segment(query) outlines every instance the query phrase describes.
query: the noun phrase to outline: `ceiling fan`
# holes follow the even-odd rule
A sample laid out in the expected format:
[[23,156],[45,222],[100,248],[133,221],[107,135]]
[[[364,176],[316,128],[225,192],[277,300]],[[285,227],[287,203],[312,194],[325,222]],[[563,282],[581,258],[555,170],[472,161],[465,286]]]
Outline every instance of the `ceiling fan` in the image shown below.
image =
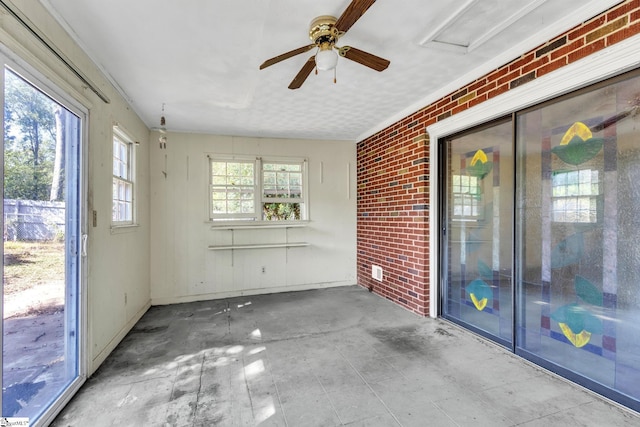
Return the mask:
[[296,89],[300,88],[313,69],[320,70],[328,70],[335,69],[339,55],[380,72],[389,67],[390,61],[358,49],[348,46],[339,47],[335,45],[339,38],[343,36],[376,0],[353,0],[338,19],[332,16],[320,16],[311,21],[309,36],[313,43],[282,54],[267,60],[259,66],[261,70],[277,63],[317,47],[317,53],[308,59],[288,87],[290,89]]

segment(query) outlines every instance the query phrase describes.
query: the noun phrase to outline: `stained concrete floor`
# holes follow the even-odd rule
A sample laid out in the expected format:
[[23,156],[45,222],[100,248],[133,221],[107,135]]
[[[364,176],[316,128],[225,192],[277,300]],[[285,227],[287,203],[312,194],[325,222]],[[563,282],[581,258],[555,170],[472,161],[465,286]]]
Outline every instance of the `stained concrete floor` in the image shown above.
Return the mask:
[[361,288],[355,286],[312,291],[245,297],[151,308],[51,425],[56,426],[484,426],[639,426],[640,417],[527,363],[507,351],[445,321],[419,317]]

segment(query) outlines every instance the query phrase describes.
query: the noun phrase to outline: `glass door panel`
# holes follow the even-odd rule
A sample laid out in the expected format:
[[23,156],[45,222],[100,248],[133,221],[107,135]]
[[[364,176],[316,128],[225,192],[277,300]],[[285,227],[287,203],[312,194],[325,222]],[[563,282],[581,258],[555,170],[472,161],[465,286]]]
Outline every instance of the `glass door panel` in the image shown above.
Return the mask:
[[3,188],[4,194],[3,299],[2,417],[28,418],[33,425],[43,418],[69,386],[79,378],[79,298],[80,269],[78,244],[80,233],[80,118],[8,68],[4,70],[4,165]]
[[640,120],[639,112],[640,77],[627,77],[578,95],[530,110],[517,116],[518,177],[517,182],[517,217],[516,252],[519,266],[517,285],[517,351],[637,410],[640,397],[640,285],[638,267],[640,263]]
[[445,247],[443,253],[444,290],[443,315],[451,320],[461,323],[511,347],[512,337],[512,293],[513,193],[514,171],[512,150],[513,142],[511,121],[506,121],[452,138],[445,141],[444,220],[443,226]]

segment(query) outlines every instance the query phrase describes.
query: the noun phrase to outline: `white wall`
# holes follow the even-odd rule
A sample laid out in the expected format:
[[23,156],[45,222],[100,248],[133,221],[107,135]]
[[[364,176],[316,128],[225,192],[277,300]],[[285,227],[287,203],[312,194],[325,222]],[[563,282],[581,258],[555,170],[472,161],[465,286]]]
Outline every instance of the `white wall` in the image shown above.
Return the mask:
[[[0,42],[5,55],[23,65],[33,68],[88,111],[88,139],[83,147],[88,153],[85,166],[88,170],[86,191],[89,217],[95,209],[98,221],[94,228],[91,221],[86,222],[88,237],[87,275],[83,295],[87,304],[87,352],[85,357],[89,375],[93,372],[146,310],[150,304],[149,210],[149,130],[90,60],[37,1],[16,1],[14,7],[18,8],[85,74],[111,99],[109,104],[103,102],[26,30],[3,10],[0,22]],[[110,226],[112,179],[112,126],[116,121],[139,143],[137,160],[138,176],[138,215],[140,226],[123,232],[113,233]]]
[[[151,292],[153,304],[164,304],[241,295],[356,284],[356,146],[351,142],[269,139],[174,133],[169,133],[166,151],[157,147],[158,133],[151,133],[151,142]],[[208,169],[207,154],[223,154],[307,158],[308,164],[310,222],[306,227],[285,229],[213,230],[208,219]],[[232,233],[235,244],[292,242],[309,242],[309,247],[210,251],[207,246],[231,243]]]
[[[88,203],[86,229],[89,236],[84,295],[87,306],[87,348],[86,359],[88,374],[93,373],[153,302],[160,304],[244,294],[356,284],[356,146],[351,142],[282,140],[187,134],[169,134],[168,150],[158,150],[157,134],[151,132],[87,56],[37,1],[14,2],[58,49],[102,91],[110,98],[110,103],[104,103],[28,32],[10,16],[3,14],[0,23],[0,49],[10,57],[36,70],[88,111],[86,151],[87,185],[84,193]],[[206,247],[224,238],[225,231],[212,232],[207,220],[207,171],[205,153],[240,154],[304,157],[309,160],[310,222],[306,228],[288,230],[290,240],[310,242],[310,246],[303,248],[233,251],[233,265],[230,252],[211,252]],[[112,125],[117,122],[139,145],[137,149],[137,197],[139,227],[113,231],[110,225],[111,206]],[[246,240],[263,239],[279,242],[284,230],[242,231]],[[98,216],[96,226],[92,222],[92,211]]]

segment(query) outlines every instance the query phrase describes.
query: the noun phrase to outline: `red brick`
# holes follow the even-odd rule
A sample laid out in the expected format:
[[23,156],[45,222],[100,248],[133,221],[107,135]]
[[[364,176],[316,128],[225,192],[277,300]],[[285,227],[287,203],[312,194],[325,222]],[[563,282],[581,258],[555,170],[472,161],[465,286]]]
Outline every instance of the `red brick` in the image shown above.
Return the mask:
[[491,73],[487,76],[487,81],[495,81],[497,80],[508,73],[509,71],[508,67],[505,66],[498,69]]
[[606,16],[607,21],[612,21],[621,16],[628,13],[636,8],[640,7],[640,0],[633,0],[635,1],[627,2],[622,4],[618,7],[611,10]]
[[487,100],[488,97],[486,93],[476,98],[475,98],[469,102],[469,107],[472,107],[483,102]]
[[568,62],[571,63],[590,55],[597,51],[598,51],[606,47],[605,40],[600,39],[574,52],[569,54],[568,58]]
[[487,80],[486,78],[482,78],[480,79],[479,79],[475,82],[469,85],[468,88],[469,92],[472,92],[478,89],[486,84]]
[[574,31],[570,32],[568,36],[570,41],[571,40],[581,37],[603,25],[606,21],[606,16],[601,16],[597,18],[580,26],[576,27]]
[[494,90],[489,92],[488,94],[488,98],[492,98],[501,94],[508,91],[509,87],[509,85],[507,84],[503,84],[505,85],[500,86]]
[[[534,59],[534,55],[533,53],[529,53],[509,65],[509,70],[512,71],[521,68],[532,61]],[[469,89],[470,93],[473,89]]]
[[607,46],[612,45],[632,36],[640,33],[640,22],[634,24],[629,27],[625,28],[613,33],[607,37],[606,42]]
[[546,55],[536,60],[531,62],[527,65],[522,68],[522,73],[525,74],[540,67],[548,62],[549,62],[549,57],[550,56]]
[[571,52],[575,51],[584,46],[585,42],[584,37],[566,46],[551,53],[551,57],[550,58],[552,62],[558,58],[563,57],[567,55]]

